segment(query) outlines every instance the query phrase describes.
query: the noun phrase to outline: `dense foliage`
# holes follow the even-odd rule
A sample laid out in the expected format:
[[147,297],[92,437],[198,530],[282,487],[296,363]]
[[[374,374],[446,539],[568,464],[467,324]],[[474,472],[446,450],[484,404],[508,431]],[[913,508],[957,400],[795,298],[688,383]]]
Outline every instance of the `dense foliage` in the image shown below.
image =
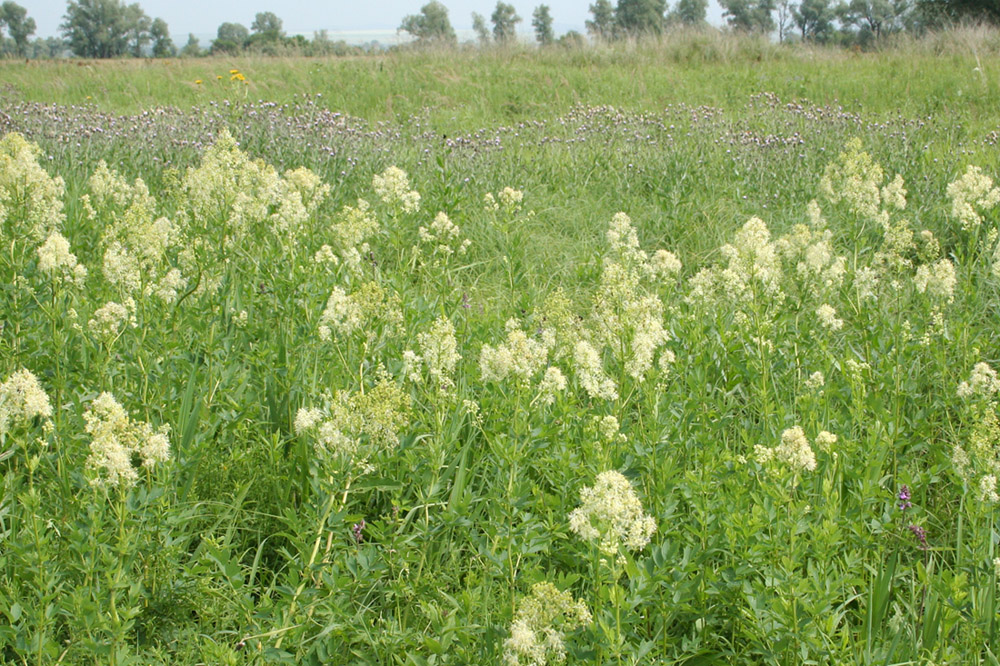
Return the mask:
[[[0,313],[0,615],[0,660],[13,663],[650,663],[988,663],[997,640],[997,414],[998,200],[995,128],[976,109],[996,94],[984,84],[954,92],[976,61],[957,59],[923,84],[950,97],[939,112],[930,94],[899,107],[888,79],[866,109],[785,99],[744,86],[726,103],[708,104],[704,92],[659,108],[570,105],[523,96],[520,109],[485,103],[491,113],[526,114],[516,121],[476,124],[446,107],[395,120],[369,122],[325,108],[331,90],[283,104],[242,99],[263,72],[235,71],[218,84],[225,101],[120,114],[95,108],[8,101],[0,121]],[[401,61],[373,61],[326,79],[413,77]],[[493,94],[475,68],[510,74],[503,61],[468,61],[477,96]],[[594,86],[626,56],[579,65]],[[701,70],[707,90],[741,67]],[[842,61],[837,93],[847,97],[852,70]],[[782,86],[795,83],[775,61]],[[871,74],[882,61],[856,64]]]

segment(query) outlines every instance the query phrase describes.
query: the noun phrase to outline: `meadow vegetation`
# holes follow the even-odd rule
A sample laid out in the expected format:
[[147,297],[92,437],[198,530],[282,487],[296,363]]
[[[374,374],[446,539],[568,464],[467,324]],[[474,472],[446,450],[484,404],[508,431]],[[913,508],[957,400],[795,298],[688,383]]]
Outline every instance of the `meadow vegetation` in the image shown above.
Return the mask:
[[1000,62],[986,33],[873,54],[796,50],[747,39],[672,48],[454,54],[416,53],[341,60],[219,59],[148,63],[1,63],[0,172],[0,662],[22,664],[162,664],[997,663],[1000,355],[996,328],[1000,279],[997,97]]

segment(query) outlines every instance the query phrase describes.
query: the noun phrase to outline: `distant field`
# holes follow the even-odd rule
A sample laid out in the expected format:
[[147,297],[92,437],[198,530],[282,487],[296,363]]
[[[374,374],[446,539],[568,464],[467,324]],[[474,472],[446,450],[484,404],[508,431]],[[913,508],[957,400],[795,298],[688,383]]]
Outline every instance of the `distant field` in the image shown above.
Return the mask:
[[[402,120],[425,112],[441,131],[519,121],[562,111],[574,104],[611,104],[629,111],[653,111],[675,102],[740,108],[750,93],[769,91],[786,100],[805,98],[819,104],[841,103],[849,110],[879,115],[898,112],[910,117],[943,114],[983,125],[991,123],[1000,98],[1000,55],[952,46],[946,56],[924,53],[914,49],[872,53],[803,49],[749,41],[690,38],[669,48],[642,50],[535,51],[404,54],[338,59],[265,59],[248,57],[158,61],[76,62],[0,62],[4,99],[96,105],[103,110],[131,113],[154,106],[186,107],[228,100],[261,100],[284,103],[319,94],[324,107],[369,120]],[[229,81],[232,68],[245,74],[246,83]]]
[[991,32],[948,34],[877,53],[782,48],[765,42],[695,35],[651,48],[398,54],[329,60],[251,58],[121,62],[0,63],[0,660],[13,664],[590,664],[998,664],[1000,413],[1000,59]]

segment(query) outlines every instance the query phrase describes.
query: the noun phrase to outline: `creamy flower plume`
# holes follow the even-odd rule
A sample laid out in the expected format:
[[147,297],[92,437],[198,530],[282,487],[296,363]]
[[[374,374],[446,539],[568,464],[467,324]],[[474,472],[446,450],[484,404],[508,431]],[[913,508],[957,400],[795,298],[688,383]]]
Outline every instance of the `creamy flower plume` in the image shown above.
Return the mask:
[[948,185],[946,192],[952,203],[951,214],[959,223],[963,230],[969,231],[981,225],[983,221],[983,213],[987,212],[1000,203],[1000,188],[994,187],[993,179],[982,173],[981,167],[969,165],[964,175]]
[[52,408],[49,398],[35,375],[27,369],[21,369],[10,375],[0,386],[0,434],[4,434],[12,427],[26,425],[36,418],[48,419],[52,414]]
[[550,583],[542,582],[532,586],[531,595],[520,601],[510,631],[510,637],[504,641],[504,658],[508,666],[544,666],[548,663],[562,663],[566,658],[565,634],[592,622],[591,614],[582,600],[575,600],[568,591],[563,592]]
[[38,249],[38,268],[52,279],[58,282],[83,286],[87,276],[88,272],[85,266],[77,261],[77,257],[71,252],[68,240],[59,231],[53,231]]
[[65,185],[62,178],[50,176],[39,164],[38,158],[41,154],[41,148],[17,133],[7,133],[0,141],[0,236],[15,237],[25,236],[33,243],[38,243],[61,228],[65,218],[62,198],[65,192]]
[[84,414],[86,432],[91,436],[90,453],[87,462],[87,467],[99,473],[92,483],[99,485],[130,487],[138,480],[139,471],[132,463],[137,458],[143,468],[151,468],[170,459],[169,426],[163,426],[155,431],[149,423],[132,420],[111,393],[106,392],[97,397]]
[[600,550],[607,555],[616,555],[620,548],[639,551],[646,546],[656,529],[655,519],[644,513],[641,503],[628,479],[619,472],[611,470],[599,474],[593,487],[585,487],[580,491],[581,506],[571,512],[569,516],[570,529],[585,541],[596,541]]
[[[759,445],[755,446],[755,454],[759,463],[766,464],[774,460],[784,464],[796,472],[803,471],[812,471],[816,469],[817,463],[813,452],[801,426],[795,426],[782,432],[780,445],[770,448]],[[837,438],[830,439],[831,434],[826,432],[823,436],[823,442],[828,445],[834,443]]]
[[409,178],[403,170],[395,166],[391,166],[382,173],[373,177],[372,186],[375,192],[384,203],[398,210],[408,213],[419,211],[421,197],[418,191],[410,190]]

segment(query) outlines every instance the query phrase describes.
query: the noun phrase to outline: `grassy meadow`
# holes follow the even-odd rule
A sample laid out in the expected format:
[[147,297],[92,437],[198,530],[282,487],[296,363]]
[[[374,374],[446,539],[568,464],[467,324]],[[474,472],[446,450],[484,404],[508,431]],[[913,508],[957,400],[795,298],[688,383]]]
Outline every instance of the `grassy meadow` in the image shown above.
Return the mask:
[[1000,40],[990,32],[947,33],[871,54],[784,46],[695,34],[663,43],[574,50],[408,53],[326,60],[239,58],[135,62],[0,62],[0,662],[14,664],[998,664],[1000,466],[1000,245]]

